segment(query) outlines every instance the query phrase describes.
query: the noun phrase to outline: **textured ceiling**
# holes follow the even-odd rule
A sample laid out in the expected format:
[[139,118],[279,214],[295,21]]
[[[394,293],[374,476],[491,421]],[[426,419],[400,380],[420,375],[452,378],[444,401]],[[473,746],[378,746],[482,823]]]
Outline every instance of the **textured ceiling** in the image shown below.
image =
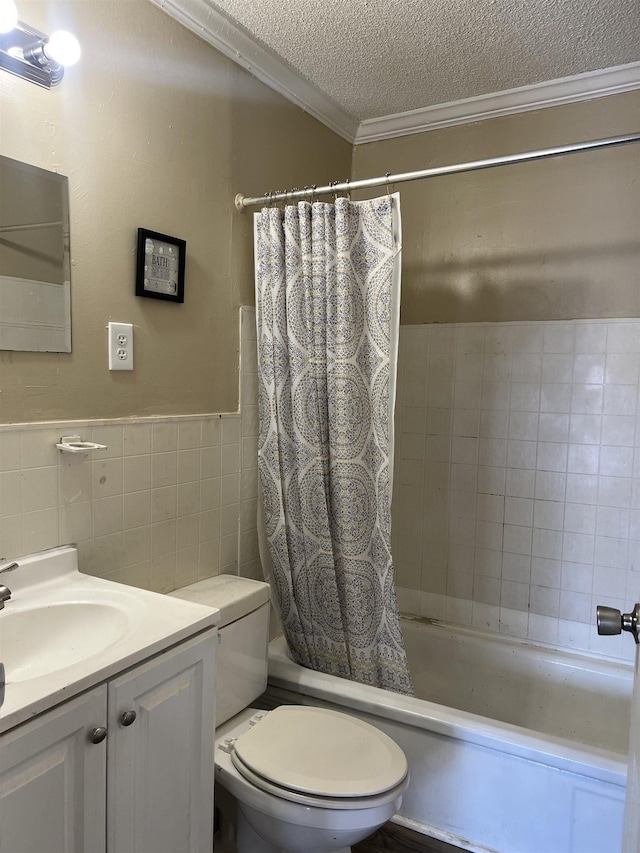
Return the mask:
[[371,119],[640,61],[640,0],[437,0],[208,0],[209,4],[223,11],[357,120]]

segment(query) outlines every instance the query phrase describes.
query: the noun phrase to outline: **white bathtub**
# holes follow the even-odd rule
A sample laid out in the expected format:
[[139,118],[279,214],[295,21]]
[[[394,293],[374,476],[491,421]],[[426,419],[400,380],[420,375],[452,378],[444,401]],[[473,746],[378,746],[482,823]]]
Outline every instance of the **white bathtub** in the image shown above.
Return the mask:
[[621,844],[626,776],[626,761],[633,668],[427,620],[405,618],[402,625],[417,698],[409,698],[308,670],[291,662],[283,638],[272,641],[269,653],[269,687],[265,697],[267,705],[288,702],[331,706],[357,714],[387,732],[405,750],[410,764],[411,782],[395,822],[477,853],[618,853]]

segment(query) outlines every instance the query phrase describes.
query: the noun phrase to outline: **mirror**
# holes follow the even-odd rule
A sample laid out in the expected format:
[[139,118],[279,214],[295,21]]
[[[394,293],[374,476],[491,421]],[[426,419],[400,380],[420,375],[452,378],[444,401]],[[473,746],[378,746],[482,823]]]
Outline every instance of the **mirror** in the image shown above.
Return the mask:
[[68,179],[64,176],[5,157],[0,155],[0,350],[47,352],[71,352],[71,323]]

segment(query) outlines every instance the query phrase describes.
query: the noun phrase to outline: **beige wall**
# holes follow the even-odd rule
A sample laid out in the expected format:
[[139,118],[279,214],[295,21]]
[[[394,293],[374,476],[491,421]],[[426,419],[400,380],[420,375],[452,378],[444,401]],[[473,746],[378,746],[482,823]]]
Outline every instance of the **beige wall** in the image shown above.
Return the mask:
[[[238,305],[253,302],[251,215],[238,215],[233,206],[234,193],[256,194],[271,188],[327,182],[350,173],[351,146],[269,89],[144,0],[55,0],[45,3],[20,0],[20,18],[47,33],[63,25],[76,33],[84,51],[79,65],[69,70],[61,86],[49,92],[4,73],[0,74],[0,154],[69,175],[71,220],[73,346],[72,354],[0,353],[0,423],[236,411],[238,403]],[[145,227],[185,239],[188,247],[184,305],[134,297],[136,227]],[[134,323],[135,371],[129,373],[107,371],[106,325],[109,320]]]
[[[462,322],[640,316],[640,144],[611,149],[577,154],[547,160],[402,184],[403,250],[402,323]],[[470,161],[639,131],[640,125],[640,91],[364,145],[355,148],[353,179]]]

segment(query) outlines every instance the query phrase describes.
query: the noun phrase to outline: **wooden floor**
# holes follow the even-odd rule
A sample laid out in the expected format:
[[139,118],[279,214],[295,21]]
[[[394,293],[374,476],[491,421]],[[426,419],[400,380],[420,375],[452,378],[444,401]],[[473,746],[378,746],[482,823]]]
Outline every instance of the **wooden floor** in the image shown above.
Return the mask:
[[462,853],[462,849],[414,832],[394,824],[388,823],[370,837],[356,845],[352,847],[353,853],[399,853]]

